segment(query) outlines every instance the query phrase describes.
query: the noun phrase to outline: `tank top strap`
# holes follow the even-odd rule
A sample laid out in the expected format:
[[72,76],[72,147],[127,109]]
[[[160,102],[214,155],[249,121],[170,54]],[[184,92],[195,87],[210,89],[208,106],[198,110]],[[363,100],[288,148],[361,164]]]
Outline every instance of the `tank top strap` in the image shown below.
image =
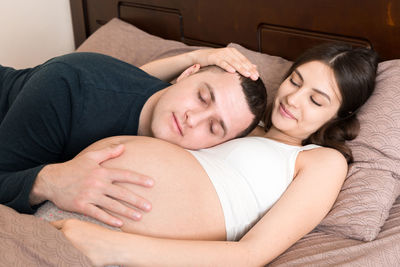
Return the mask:
[[299,151],[309,150],[322,147],[322,146],[314,144],[310,144],[303,146],[299,148]]

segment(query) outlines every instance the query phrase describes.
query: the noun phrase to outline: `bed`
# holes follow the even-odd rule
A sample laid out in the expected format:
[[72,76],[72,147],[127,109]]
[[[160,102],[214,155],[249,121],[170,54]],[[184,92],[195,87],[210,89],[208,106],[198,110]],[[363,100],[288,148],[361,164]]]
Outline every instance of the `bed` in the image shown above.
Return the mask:
[[[381,58],[378,71],[376,89],[370,100],[360,111],[361,130],[359,136],[349,144],[353,150],[355,161],[350,167],[348,176],[336,202],[330,212],[320,225],[267,266],[400,266],[400,166],[400,108],[397,104],[400,100],[400,12],[400,2],[385,0],[325,0],[284,0],[280,1],[258,0],[248,1],[242,0],[228,1],[194,0],[190,1],[176,0],[70,0],[77,51],[87,51],[107,54],[138,66],[155,59],[206,47],[235,47],[257,65],[271,99],[291,61],[308,47],[325,42],[347,42],[355,46],[365,46],[376,50]],[[8,266],[90,266],[89,260],[73,247],[61,234],[46,223],[46,219],[56,219],[65,215],[48,209],[35,216],[19,214],[5,206],[0,206],[0,235],[4,241],[0,245],[0,261]]]

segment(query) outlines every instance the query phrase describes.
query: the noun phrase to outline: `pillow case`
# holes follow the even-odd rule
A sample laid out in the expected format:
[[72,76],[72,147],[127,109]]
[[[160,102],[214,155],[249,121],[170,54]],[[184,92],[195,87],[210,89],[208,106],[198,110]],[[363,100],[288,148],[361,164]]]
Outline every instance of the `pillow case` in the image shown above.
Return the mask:
[[95,52],[108,55],[137,66],[139,66],[156,59],[175,55],[195,50],[202,47],[189,46],[181,42],[163,39],[159,37],[149,34],[117,18],[114,18],[101,27],[84,41],[76,50],[78,52]]
[[[348,175],[336,202],[330,212],[316,229],[328,232],[366,241],[375,239],[388,215],[390,209],[394,201],[400,192],[398,155],[400,155],[400,137],[396,136],[400,129],[400,101],[400,60],[383,62],[379,64],[376,90],[369,100],[359,112],[361,127],[360,135],[354,140],[349,143],[353,151],[355,163],[350,166]],[[148,34],[129,24],[115,18],[103,26],[90,36],[76,51],[96,52],[106,54],[135,65],[139,66],[152,60],[194,50],[200,48],[186,45],[180,42],[164,39]],[[258,66],[261,77],[268,89],[268,100],[272,100],[285,72],[289,69],[291,62],[282,58],[253,51],[232,43],[227,46],[236,48]]]

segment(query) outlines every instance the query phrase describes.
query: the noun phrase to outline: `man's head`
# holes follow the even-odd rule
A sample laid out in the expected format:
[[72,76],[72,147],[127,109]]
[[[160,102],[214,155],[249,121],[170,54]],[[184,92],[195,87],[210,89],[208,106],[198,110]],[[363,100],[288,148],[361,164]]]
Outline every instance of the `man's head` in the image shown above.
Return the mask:
[[246,135],[254,128],[263,116],[266,104],[266,90],[261,80],[253,81],[238,74],[229,73],[217,67],[209,67],[200,70],[199,65],[194,65],[181,74],[176,83],[153,95],[153,106],[149,123],[150,135],[190,149],[197,149],[209,147],[219,144],[234,138]]

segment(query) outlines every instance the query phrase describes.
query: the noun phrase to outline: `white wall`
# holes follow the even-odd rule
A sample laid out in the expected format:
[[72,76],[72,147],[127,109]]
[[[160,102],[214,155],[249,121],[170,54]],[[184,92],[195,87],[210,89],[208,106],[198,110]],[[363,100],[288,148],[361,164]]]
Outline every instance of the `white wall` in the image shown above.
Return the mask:
[[72,25],[70,11],[69,0],[0,0],[0,65],[9,66],[16,68],[23,68],[37,65],[53,57],[74,51],[74,42]]

